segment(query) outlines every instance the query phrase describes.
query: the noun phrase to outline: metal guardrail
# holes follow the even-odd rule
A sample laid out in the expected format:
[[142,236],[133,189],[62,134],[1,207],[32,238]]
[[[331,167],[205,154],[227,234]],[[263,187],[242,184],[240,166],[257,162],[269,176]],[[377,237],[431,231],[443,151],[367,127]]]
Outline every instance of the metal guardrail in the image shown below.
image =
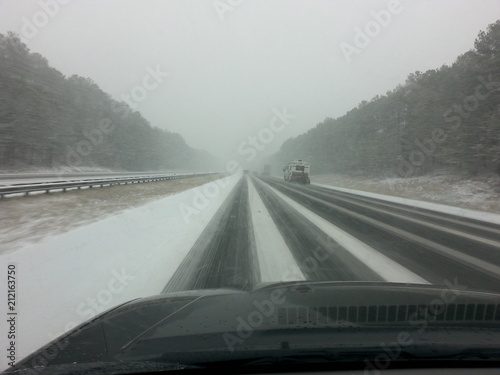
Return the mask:
[[147,176],[120,178],[112,178],[85,180],[73,181],[66,181],[47,183],[38,183],[17,185],[0,187],[0,199],[4,199],[6,195],[19,194],[29,195],[29,193],[42,191],[49,194],[52,191],[60,191],[64,192],[70,189],[76,189],[89,188],[128,184],[141,183],[160,181],[209,175],[214,173],[204,173],[200,174],[192,173],[194,174],[180,175],[165,175]]

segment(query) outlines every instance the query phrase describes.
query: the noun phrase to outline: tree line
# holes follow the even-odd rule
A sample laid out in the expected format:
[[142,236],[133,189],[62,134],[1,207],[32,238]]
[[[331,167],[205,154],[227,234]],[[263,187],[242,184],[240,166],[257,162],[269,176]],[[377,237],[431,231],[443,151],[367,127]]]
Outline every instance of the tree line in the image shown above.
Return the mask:
[[100,167],[118,170],[167,170],[201,168],[208,166],[213,162],[213,157],[206,152],[190,148],[180,135],[153,126],[138,112],[131,109],[126,103],[115,100],[90,79],[74,75],[67,77],[49,65],[47,59],[37,53],[32,53],[16,34],[10,32],[0,36],[0,169],[22,169],[26,167],[54,168],[67,165]]
[[479,33],[475,41],[474,48],[458,57],[451,66],[445,65],[438,69],[410,74],[405,82],[386,94],[361,103],[343,116],[335,119],[328,118],[307,132],[284,142],[280,150],[270,161],[278,169],[290,160],[303,158],[310,162],[314,174],[335,173],[409,177],[434,173],[440,171],[473,175],[480,173],[500,173],[500,20]]

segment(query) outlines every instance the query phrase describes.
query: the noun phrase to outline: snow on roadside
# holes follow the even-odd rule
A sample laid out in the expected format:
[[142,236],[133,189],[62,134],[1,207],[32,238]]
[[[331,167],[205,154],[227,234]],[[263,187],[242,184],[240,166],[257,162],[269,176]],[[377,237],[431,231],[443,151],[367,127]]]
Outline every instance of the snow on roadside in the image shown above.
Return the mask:
[[139,184],[118,185],[110,187],[76,190],[68,191],[64,193],[36,194],[31,194],[27,197],[1,199],[0,205],[0,253],[4,253],[21,248],[28,242],[36,242],[43,238],[53,234],[60,234],[83,224],[94,222],[121,211],[146,204],[148,202],[204,184],[222,177],[221,173],[207,176],[193,176],[185,178]]
[[359,194],[376,197],[382,199],[409,204],[415,206],[491,222],[500,223],[500,178],[495,176],[486,178],[464,179],[459,176],[443,175],[402,178],[365,178],[331,174],[327,175],[315,176],[311,178],[313,184],[346,191],[354,191]]
[[[242,175],[238,175],[219,180],[129,209],[87,225],[81,226],[59,235],[48,236],[36,243],[26,244],[23,248],[4,254],[0,258],[1,267],[5,270],[8,264],[17,264],[17,326],[18,330],[17,361],[74,326],[118,304],[137,298],[158,294],[167,282],[205,227]],[[6,359],[3,355],[0,364],[6,366]],[[2,294],[6,295],[6,285],[2,284]]]

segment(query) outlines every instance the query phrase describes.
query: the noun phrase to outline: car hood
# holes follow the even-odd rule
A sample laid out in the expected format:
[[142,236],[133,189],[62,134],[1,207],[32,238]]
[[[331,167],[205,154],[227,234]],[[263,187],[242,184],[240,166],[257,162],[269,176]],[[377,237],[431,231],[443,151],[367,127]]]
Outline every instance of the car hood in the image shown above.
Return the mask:
[[[52,367],[90,363],[112,363],[127,361],[167,361],[171,363],[201,363],[221,354],[235,358],[249,350],[285,350],[296,345],[320,345],[334,348],[339,346],[357,348],[366,345],[377,346],[383,332],[394,334],[403,330],[419,330],[422,335],[432,335],[436,330],[428,327],[443,327],[449,330],[461,327],[474,327],[476,334],[480,328],[491,328],[500,321],[499,295],[488,292],[469,291],[454,282],[442,287],[423,285],[370,282],[286,282],[282,283],[259,284],[253,291],[226,289],[211,289],[172,293],[134,300],[111,309],[58,338],[8,370],[8,374],[35,367],[38,373],[49,373]],[[309,342],[305,332],[315,332],[315,338]],[[498,331],[489,340],[498,345]],[[449,336],[450,342],[457,342],[457,337]],[[426,336],[424,341],[433,339]]]

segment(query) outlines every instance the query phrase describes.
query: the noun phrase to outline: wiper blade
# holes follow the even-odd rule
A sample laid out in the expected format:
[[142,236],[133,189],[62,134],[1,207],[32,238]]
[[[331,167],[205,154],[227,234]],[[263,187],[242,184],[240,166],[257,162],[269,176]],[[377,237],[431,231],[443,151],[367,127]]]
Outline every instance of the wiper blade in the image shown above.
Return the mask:
[[172,313],[149,327],[140,333],[131,340],[124,345],[122,347],[120,350],[124,350],[138,340],[143,336],[158,326],[163,323],[174,315],[179,313],[179,311],[180,311],[204,297],[204,295],[202,295],[191,301],[182,307],[178,309]]
[[[44,375],[115,375],[121,374],[148,373],[185,370],[201,369],[202,367],[177,363],[150,361],[119,361],[115,362],[103,362],[81,363],[55,365],[43,367],[36,367],[29,370],[35,370],[37,374]],[[22,374],[26,374],[26,368],[14,368],[9,369],[2,374],[8,375]]]

